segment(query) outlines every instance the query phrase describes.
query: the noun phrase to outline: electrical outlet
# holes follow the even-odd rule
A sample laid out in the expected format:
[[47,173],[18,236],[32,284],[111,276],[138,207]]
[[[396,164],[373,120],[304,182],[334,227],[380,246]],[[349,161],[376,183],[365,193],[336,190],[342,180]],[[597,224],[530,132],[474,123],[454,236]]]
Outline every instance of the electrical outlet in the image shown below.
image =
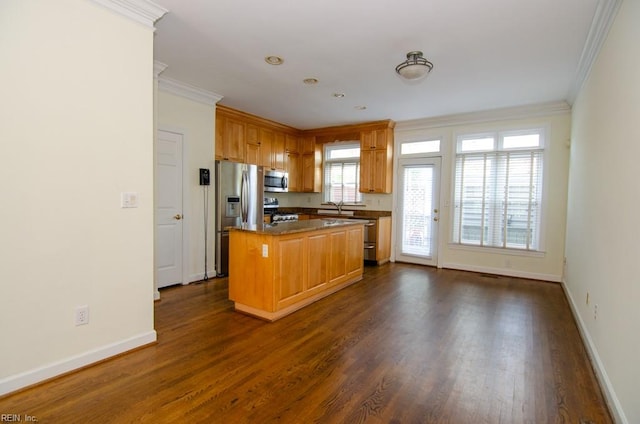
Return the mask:
[[594,306],[594,320],[597,320],[598,312],[598,306],[596,303]]
[[76,326],[85,325],[89,323],[89,307],[86,305],[82,306],[80,306],[76,307],[75,314],[75,324]]
[[263,244],[262,247],[262,257],[267,258],[268,256],[268,246],[267,244]]

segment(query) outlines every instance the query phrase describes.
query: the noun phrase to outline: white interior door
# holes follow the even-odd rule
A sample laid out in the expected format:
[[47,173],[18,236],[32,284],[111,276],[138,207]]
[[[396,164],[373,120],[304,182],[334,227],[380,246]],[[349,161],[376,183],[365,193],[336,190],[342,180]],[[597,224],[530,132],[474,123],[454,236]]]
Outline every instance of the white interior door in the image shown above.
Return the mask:
[[183,163],[183,135],[165,131],[158,131],[155,159],[155,262],[156,287],[160,288],[183,282],[183,197],[182,187]]
[[399,211],[398,215],[400,219],[396,219],[396,234],[395,259],[398,261],[437,266],[437,259],[439,208],[440,158],[413,158],[411,159],[399,159],[398,178],[399,193],[398,202]]

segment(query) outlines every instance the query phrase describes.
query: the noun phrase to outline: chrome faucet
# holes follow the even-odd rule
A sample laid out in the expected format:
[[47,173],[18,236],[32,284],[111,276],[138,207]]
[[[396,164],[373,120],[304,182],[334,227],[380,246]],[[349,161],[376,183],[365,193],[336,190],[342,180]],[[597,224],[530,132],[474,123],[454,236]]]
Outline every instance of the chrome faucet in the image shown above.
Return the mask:
[[338,203],[329,201],[328,204],[335,206],[338,211],[338,214],[341,215],[342,213],[342,208],[344,204],[345,203],[341,200],[342,201],[336,202]]

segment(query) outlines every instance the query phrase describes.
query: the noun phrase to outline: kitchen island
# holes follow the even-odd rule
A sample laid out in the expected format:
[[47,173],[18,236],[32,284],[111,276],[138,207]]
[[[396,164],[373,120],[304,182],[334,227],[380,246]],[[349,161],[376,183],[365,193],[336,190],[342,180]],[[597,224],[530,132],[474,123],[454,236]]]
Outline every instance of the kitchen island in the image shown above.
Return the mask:
[[294,222],[230,228],[229,298],[235,302],[235,310],[270,321],[274,321],[362,279],[363,271],[363,232],[365,221],[350,219],[316,219]]

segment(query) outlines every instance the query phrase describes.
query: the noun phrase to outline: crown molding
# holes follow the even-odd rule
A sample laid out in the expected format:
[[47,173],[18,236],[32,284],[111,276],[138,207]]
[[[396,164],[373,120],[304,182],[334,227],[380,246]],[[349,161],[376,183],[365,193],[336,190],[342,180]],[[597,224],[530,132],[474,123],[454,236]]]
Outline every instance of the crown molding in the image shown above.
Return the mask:
[[567,99],[570,104],[573,104],[583,85],[588,77],[592,66],[596,59],[610,29],[615,19],[615,17],[623,0],[600,0],[596,6],[596,10],[581,56],[573,83],[567,95]]
[[396,125],[396,131],[401,131],[452,126],[480,123],[503,120],[520,119],[536,117],[567,114],[571,112],[571,106],[565,101],[544,103],[474,112],[466,113],[398,122]]
[[150,28],[155,29],[154,25],[156,21],[166,14],[168,10],[148,0],[91,0],[94,2],[121,15],[140,23]]
[[157,79],[162,72],[168,67],[168,65],[163,63],[156,60],[154,60],[153,67],[153,74],[155,79]]
[[214,105],[224,97],[217,94],[179,81],[170,78],[162,77],[158,77],[158,88],[163,91],[183,97],[187,98],[191,100],[209,105]]

